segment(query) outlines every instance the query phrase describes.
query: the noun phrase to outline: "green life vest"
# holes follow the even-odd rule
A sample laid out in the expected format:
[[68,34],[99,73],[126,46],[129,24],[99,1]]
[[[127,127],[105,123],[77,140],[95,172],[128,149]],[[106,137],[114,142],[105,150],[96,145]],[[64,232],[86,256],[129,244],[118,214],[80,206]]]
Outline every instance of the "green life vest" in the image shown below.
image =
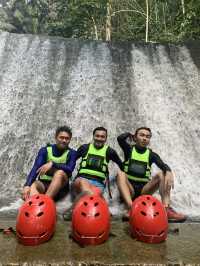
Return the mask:
[[128,178],[128,179],[140,182],[148,182],[151,174],[151,168],[149,164],[149,158],[150,150],[148,149],[143,153],[138,153],[135,148],[134,146],[131,153],[131,158],[124,163],[124,172],[127,174]]
[[108,174],[108,163],[106,159],[106,154],[108,147],[109,146],[105,145],[101,148],[100,149],[96,149],[94,145],[90,143],[88,151],[85,157],[82,158],[82,161],[81,161],[79,170],[78,175],[84,174],[85,175],[93,177],[98,178],[103,181],[104,180],[107,178]]
[[[68,158],[69,150],[66,150],[60,157],[56,157],[53,155],[52,148],[50,145],[48,148],[47,146],[47,162],[51,161],[55,163],[66,163]],[[40,176],[40,179],[43,180],[50,181],[52,180],[52,176],[47,175],[44,175]]]

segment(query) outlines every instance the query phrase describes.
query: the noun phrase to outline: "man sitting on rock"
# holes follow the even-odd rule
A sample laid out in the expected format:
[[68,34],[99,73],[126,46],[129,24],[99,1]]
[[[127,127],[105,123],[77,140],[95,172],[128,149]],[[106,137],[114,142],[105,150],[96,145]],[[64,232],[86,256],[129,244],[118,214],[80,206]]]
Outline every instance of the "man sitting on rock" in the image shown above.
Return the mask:
[[55,138],[56,143],[51,145],[50,144],[40,149],[37,156],[34,164],[28,176],[22,192],[22,198],[25,200],[30,196],[40,193],[46,194],[50,197],[56,200],[59,198],[64,196],[68,192],[69,180],[73,171],[75,167],[76,161],[76,151],[68,147],[72,136],[71,129],[67,126],[61,126],[56,129]]
[[120,177],[123,173],[120,169],[123,169],[123,164],[116,151],[106,144],[107,138],[107,130],[103,127],[98,127],[93,130],[93,139],[91,143],[84,144],[78,148],[77,153],[77,159],[81,157],[81,161],[77,176],[74,182],[74,187],[76,194],[79,194],[79,196],[86,194],[91,194],[95,193],[99,190],[99,194],[102,194],[104,190],[107,181],[109,181],[108,178],[109,173],[108,170],[108,165],[110,160],[117,164],[119,167],[117,175]]
[[[169,166],[163,162],[159,155],[151,150],[148,146],[152,135],[150,128],[145,127],[141,127],[136,130],[135,134],[125,133],[117,137],[118,142],[124,153],[125,162],[124,163],[124,170],[125,174],[117,178],[117,181],[120,192],[128,210],[127,215],[132,205],[132,200],[141,195],[148,194],[152,194],[159,189],[160,194],[161,198],[163,204],[166,209],[168,220],[174,222],[182,222],[186,220],[186,216],[182,214],[175,212],[170,206],[170,192],[174,185],[174,179],[173,175]],[[157,175],[151,177],[151,166],[154,162],[162,171],[156,174]],[[132,146],[127,142],[128,138],[129,138],[135,142],[135,146]]]

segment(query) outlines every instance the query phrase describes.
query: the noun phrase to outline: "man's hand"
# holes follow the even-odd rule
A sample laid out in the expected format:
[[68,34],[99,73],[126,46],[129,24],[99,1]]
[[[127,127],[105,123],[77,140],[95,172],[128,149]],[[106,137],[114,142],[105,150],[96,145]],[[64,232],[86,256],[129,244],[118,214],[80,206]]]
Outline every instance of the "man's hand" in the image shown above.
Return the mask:
[[51,161],[41,166],[37,171],[37,172],[39,176],[44,175],[52,168],[53,164],[53,162]]
[[30,196],[30,192],[31,188],[29,186],[25,186],[23,189],[22,194],[22,198],[23,200],[27,200],[29,197]]
[[130,133],[130,135],[129,136],[130,140],[135,142],[135,134],[134,133]]
[[173,190],[174,186],[174,177],[172,173],[173,172],[167,171],[165,175],[165,190],[169,192],[171,189],[172,188]]

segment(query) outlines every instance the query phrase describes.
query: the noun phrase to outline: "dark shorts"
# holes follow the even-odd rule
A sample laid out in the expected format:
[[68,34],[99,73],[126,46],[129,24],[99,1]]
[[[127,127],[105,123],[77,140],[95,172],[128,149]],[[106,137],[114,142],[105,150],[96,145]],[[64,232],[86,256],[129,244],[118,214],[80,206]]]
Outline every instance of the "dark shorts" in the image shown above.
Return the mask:
[[147,183],[145,182],[137,182],[129,179],[128,181],[129,181],[132,186],[134,190],[134,195],[133,193],[132,198],[133,200],[140,196],[143,188]]
[[[57,201],[65,197],[69,191],[69,182],[67,181],[65,185],[60,190],[54,199],[56,201]],[[39,178],[39,181],[43,184],[45,188],[45,192],[47,191],[49,186],[51,182],[52,181],[40,180]]]

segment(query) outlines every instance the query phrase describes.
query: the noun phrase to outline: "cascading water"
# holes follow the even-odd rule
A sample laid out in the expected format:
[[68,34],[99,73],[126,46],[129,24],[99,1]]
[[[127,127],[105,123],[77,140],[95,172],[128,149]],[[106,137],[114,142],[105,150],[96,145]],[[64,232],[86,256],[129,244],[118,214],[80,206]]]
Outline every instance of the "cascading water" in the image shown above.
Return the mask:
[[[172,205],[178,210],[192,216],[200,216],[200,163],[200,154],[199,150],[200,142],[200,92],[199,88],[200,50],[199,42],[181,45],[140,44],[136,43],[107,43],[92,41],[86,41],[38,36],[0,33],[0,138],[1,142],[0,151],[0,163],[1,167],[0,182],[0,212],[11,211],[21,205],[19,200],[21,189],[39,148],[49,142],[53,142],[55,128],[59,125],[67,124],[73,128],[73,138],[71,146],[76,148],[81,144],[89,142],[92,137],[92,130],[97,126],[105,126],[109,133],[108,143],[122,155],[116,139],[119,134],[128,131],[133,131],[139,126],[144,125],[150,127],[153,133],[151,148],[159,154],[173,170],[175,175],[175,188],[172,193]],[[110,203],[114,213],[119,213],[119,205],[116,201],[117,197],[117,190],[115,186],[114,191],[114,199]],[[57,205],[59,210],[66,208],[69,204],[69,197]]]

